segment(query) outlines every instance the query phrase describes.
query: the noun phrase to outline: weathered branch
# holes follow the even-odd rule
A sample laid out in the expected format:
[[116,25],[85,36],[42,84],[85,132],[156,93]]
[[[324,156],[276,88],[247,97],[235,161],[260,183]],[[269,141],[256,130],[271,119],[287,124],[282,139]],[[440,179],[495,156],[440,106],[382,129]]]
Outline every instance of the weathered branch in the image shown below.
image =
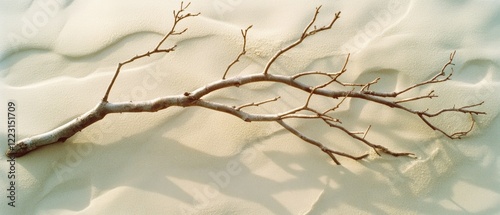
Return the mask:
[[[179,32],[175,31],[175,27],[180,20],[197,14],[182,14],[189,4],[185,6],[181,3],[180,11],[174,11],[174,23],[171,29],[153,50],[120,63],[103,99],[91,110],[65,124],[45,133],[23,139],[18,142],[6,152],[9,157],[19,157],[42,146],[60,142],[63,142],[85,128],[102,119],[108,114],[130,112],[154,112],[175,106],[184,107],[201,107],[235,116],[247,122],[276,122],[288,131],[306,142],[316,146],[329,156],[335,164],[340,164],[336,155],[360,161],[370,155],[367,153],[357,156],[335,150],[305,135],[285,122],[289,119],[312,120],[319,120],[327,126],[337,129],[363,144],[379,155],[386,154],[394,156],[401,156],[416,157],[412,152],[395,152],[381,145],[375,144],[368,140],[367,135],[371,127],[370,125],[364,132],[355,132],[343,126],[341,120],[332,115],[348,99],[356,99],[369,101],[390,108],[399,109],[411,115],[416,115],[432,129],[439,132],[452,139],[459,139],[472,131],[476,122],[472,115],[487,114],[472,109],[483,104],[483,102],[459,107],[445,108],[432,113],[427,110],[421,111],[412,109],[403,105],[402,103],[437,97],[433,91],[425,95],[406,98],[399,98],[403,93],[424,85],[436,84],[450,80],[453,70],[447,75],[446,70],[452,63],[455,53],[451,53],[449,60],[443,67],[440,72],[430,79],[410,86],[400,91],[390,92],[382,92],[370,91],[369,87],[378,83],[379,77],[368,83],[348,83],[340,81],[339,77],[346,72],[349,59],[348,55],[340,71],[335,73],[329,73],[318,71],[307,71],[292,75],[282,75],[272,74],[269,69],[278,57],[299,44],[309,36],[322,31],[330,29],[339,17],[340,12],[336,13],[330,24],[319,28],[310,29],[315,23],[320,7],[316,8],[314,16],[303,32],[299,40],[284,49],[277,52],[267,63],[263,72],[226,78],[228,71],[246,52],[247,33],[251,26],[241,31],[243,38],[243,49],[232,63],[228,65],[221,80],[218,80],[184,94],[157,98],[152,100],[111,103],[107,101],[111,89],[123,65],[152,54],[163,52],[167,53],[174,50],[175,46],[165,49],[160,48],[169,36],[183,34],[186,29]],[[269,82],[281,84],[285,87],[294,88],[308,94],[307,98],[301,106],[283,112],[262,114],[249,112],[247,107],[256,107],[276,101],[281,98],[279,97],[258,102],[248,102],[239,106],[214,102],[204,99],[205,96],[220,90],[259,82]],[[446,132],[428,120],[449,112],[460,114],[466,114],[471,116],[471,126],[465,131]],[[323,97],[335,100],[331,107],[321,110],[314,107],[311,103],[312,97]],[[301,78],[307,76],[320,76],[330,78],[325,83],[313,86],[301,82]],[[335,84],[348,88],[348,90],[333,90],[326,87]]]

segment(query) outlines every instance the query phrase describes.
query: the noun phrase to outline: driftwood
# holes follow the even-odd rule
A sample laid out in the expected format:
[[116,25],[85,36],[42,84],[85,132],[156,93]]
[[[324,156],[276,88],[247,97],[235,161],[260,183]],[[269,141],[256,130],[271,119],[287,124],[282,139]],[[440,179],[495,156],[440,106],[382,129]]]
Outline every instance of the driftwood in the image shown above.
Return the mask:
[[[294,135],[315,146],[331,157],[336,164],[340,164],[336,155],[358,160],[366,157],[370,154],[353,155],[332,149],[304,134],[286,123],[286,119],[308,119],[319,120],[331,127],[339,130],[369,147],[379,156],[383,153],[395,156],[404,156],[415,157],[414,153],[404,152],[394,152],[384,146],[375,144],[365,138],[371,126],[363,132],[353,132],[343,126],[341,120],[334,117],[334,113],[347,98],[364,100],[376,103],[389,108],[400,109],[411,115],[416,115],[432,129],[452,139],[459,139],[467,134],[473,129],[475,122],[473,115],[486,114],[485,112],[475,111],[470,108],[482,105],[483,102],[460,107],[445,108],[433,113],[426,110],[414,110],[404,106],[405,102],[417,102],[421,100],[437,97],[433,91],[421,96],[402,98],[405,93],[416,88],[426,85],[436,84],[450,80],[453,70],[448,73],[445,72],[452,64],[455,52],[451,53],[448,60],[437,74],[428,80],[410,86],[400,91],[390,92],[378,92],[369,90],[371,86],[377,84],[379,78],[367,83],[345,83],[338,79],[347,71],[346,67],[349,61],[349,55],[347,55],[342,69],[335,73],[329,73],[318,71],[308,71],[289,76],[272,74],[273,63],[282,55],[300,44],[307,38],[317,33],[331,29],[340,16],[340,12],[336,13],[328,25],[317,28],[315,23],[321,7],[316,8],[313,18],[303,31],[298,40],[277,52],[267,63],[262,72],[228,78],[232,66],[238,62],[240,58],[246,54],[247,33],[252,26],[241,31],[243,42],[242,50],[233,62],[229,64],[221,79],[184,94],[157,98],[152,100],[115,103],[108,102],[108,96],[123,66],[135,61],[155,54],[175,51],[176,45],[165,49],[161,46],[170,37],[183,34],[187,29],[178,32],[175,27],[183,19],[200,15],[185,12],[189,5],[181,4],[180,10],[174,12],[174,21],[170,30],[157,45],[154,49],[143,54],[135,56],[126,61],[119,63],[112,79],[101,101],[91,110],[59,127],[45,133],[23,139],[11,146],[6,155],[10,157],[20,157],[42,146],[63,142],[85,128],[102,119],[108,114],[130,112],[154,112],[174,106],[187,107],[197,106],[233,115],[247,122],[268,121],[277,123]],[[286,87],[295,88],[303,91],[308,97],[302,106],[280,113],[256,114],[244,110],[248,107],[262,105],[279,100],[280,96],[259,102],[252,102],[239,106],[234,106],[215,102],[203,99],[206,95],[222,89],[240,86],[258,82],[272,82],[279,83]],[[428,120],[448,112],[471,115],[471,127],[465,131],[447,132],[438,127]],[[325,110],[319,110],[311,107],[310,102],[313,96],[327,97],[332,99],[332,107]],[[310,86],[300,81],[305,76],[322,76],[328,78],[328,82],[315,86]],[[331,85],[340,85],[348,90],[331,90],[326,87]]]

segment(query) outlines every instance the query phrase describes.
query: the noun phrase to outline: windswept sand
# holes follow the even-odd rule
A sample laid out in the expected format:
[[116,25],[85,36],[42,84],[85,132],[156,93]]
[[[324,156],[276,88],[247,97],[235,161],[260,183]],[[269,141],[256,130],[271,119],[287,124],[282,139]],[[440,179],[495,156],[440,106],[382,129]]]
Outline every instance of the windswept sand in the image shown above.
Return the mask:
[[[221,78],[225,68],[241,50],[241,29],[254,24],[248,35],[248,53],[230,72],[230,76],[261,72],[267,61],[276,51],[295,40],[310,20],[316,6],[323,4],[317,26],[327,23],[338,10],[343,12],[332,30],[314,36],[278,60],[271,73],[292,74],[306,70],[338,71],[348,52],[353,53],[343,80],[354,82],[369,81],[381,76],[381,82],[371,90],[394,91],[431,77],[444,65],[453,49],[457,51],[453,79],[441,84],[417,89],[408,96],[427,93],[433,88],[441,97],[408,104],[412,108],[434,110],[486,101],[480,108],[489,115],[477,117],[477,127],[463,140],[450,140],[434,132],[418,119],[401,112],[354,100],[344,103],[338,114],[349,128],[363,130],[369,125],[373,126],[367,138],[397,151],[410,151],[417,154],[418,159],[371,156],[360,162],[340,158],[344,166],[335,166],[328,156],[289,133],[274,123],[246,123],[232,116],[197,108],[172,108],[156,113],[110,115],[62,144],[50,145],[16,161],[16,208],[8,206],[7,189],[9,181],[6,174],[0,174],[1,193],[0,214],[410,214],[500,214],[500,108],[500,3],[492,0],[460,1],[330,1],[274,1],[194,0],[189,10],[203,15],[183,21],[179,29],[189,27],[188,32],[168,42],[179,46],[174,53],[157,55],[124,68],[110,96],[111,101],[145,100],[161,96],[180,94]],[[7,100],[14,100],[17,106],[17,139],[47,131],[92,108],[101,98],[118,62],[152,49],[171,25],[171,11],[178,8],[180,2],[152,0],[142,3],[136,1],[58,0],[0,2],[0,113],[5,118]],[[303,104],[306,95],[285,89],[280,85],[260,84],[220,92],[206,98],[235,105],[282,96],[279,102],[252,109],[256,111],[281,111]],[[295,121],[294,127],[336,149],[354,153],[366,153],[369,149],[319,123]],[[467,129],[467,117],[444,116],[439,121],[448,129]],[[7,150],[7,123],[0,123],[1,151]],[[0,166],[1,172],[9,172],[7,158],[2,156]]]

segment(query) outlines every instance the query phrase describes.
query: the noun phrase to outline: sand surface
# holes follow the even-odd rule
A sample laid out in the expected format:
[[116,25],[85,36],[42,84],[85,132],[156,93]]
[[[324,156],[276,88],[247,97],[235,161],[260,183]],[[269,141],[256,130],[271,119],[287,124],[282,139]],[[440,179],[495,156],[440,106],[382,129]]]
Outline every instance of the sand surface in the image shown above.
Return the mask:
[[[1,214],[496,214],[500,213],[500,79],[500,3],[492,0],[460,1],[360,1],[302,0],[293,1],[194,0],[189,12],[201,12],[200,16],[184,20],[178,28],[190,28],[187,32],[168,41],[167,45],[178,44],[176,52],[157,55],[125,67],[110,96],[110,101],[138,101],[190,91],[221,78],[227,66],[241,50],[240,29],[253,25],[248,34],[248,52],[230,72],[230,76],[261,72],[269,58],[278,50],[296,40],[313,15],[316,6],[323,5],[317,22],[319,26],[328,23],[336,11],[342,11],[341,17],[331,30],[313,36],[278,60],[271,70],[273,74],[291,74],[311,70],[335,72],[341,68],[347,53],[352,53],[344,81],[359,82],[382,78],[372,90],[393,91],[430,78],[447,62],[450,53],[456,50],[453,80],[444,83],[416,89],[409,96],[422,95],[434,89],[441,97],[408,104],[411,108],[435,110],[486,101],[479,109],[489,114],[475,118],[478,126],[463,140],[451,140],[433,131],[416,117],[366,102],[349,100],[337,112],[347,126],[356,131],[373,125],[367,138],[397,151],[413,151],[419,159],[371,156],[360,162],[339,158],[344,166],[335,166],[327,155],[288,132],[275,123],[246,123],[235,117],[199,108],[171,108],[156,113],[114,114],[84,130],[64,143],[49,146],[16,160],[15,208],[8,205],[9,165],[5,156],[0,157]],[[2,118],[0,126],[1,152],[7,150],[7,101],[15,101],[18,139],[45,132],[91,109],[101,99],[118,63],[154,48],[172,23],[172,10],[178,8],[180,2],[153,0],[146,1],[50,0],[0,2],[0,111]],[[281,111],[302,105],[307,95],[272,84],[258,84],[222,91],[206,99],[237,105],[282,96],[279,102],[250,110],[261,112]],[[309,121],[292,121],[294,127],[335,149],[357,154],[369,152],[368,148],[320,123]],[[467,117],[446,115],[438,120],[447,129],[467,129]]]

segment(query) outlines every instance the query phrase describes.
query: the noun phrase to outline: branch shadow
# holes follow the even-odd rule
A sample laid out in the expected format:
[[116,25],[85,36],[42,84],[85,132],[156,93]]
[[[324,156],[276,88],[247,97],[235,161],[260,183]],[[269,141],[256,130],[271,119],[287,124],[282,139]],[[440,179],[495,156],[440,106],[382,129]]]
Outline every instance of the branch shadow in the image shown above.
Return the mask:
[[[85,209],[91,205],[93,199],[99,198],[119,187],[127,187],[176,199],[195,212],[206,212],[214,204],[218,206],[222,195],[257,204],[265,208],[274,214],[290,214],[289,205],[284,204],[276,195],[287,192],[291,195],[307,189],[322,190],[322,194],[316,199],[304,200],[301,195],[288,197],[300,204],[310,201],[312,206],[308,214],[322,214],[347,206],[352,210],[378,214],[384,214],[391,210],[421,213],[442,213],[467,214],[471,213],[466,207],[462,207],[453,199],[455,185],[460,182],[465,182],[500,195],[495,162],[483,166],[479,160],[472,163],[466,161],[461,163],[445,175],[431,162],[410,161],[383,158],[357,162],[342,159],[345,166],[336,166],[320,151],[313,147],[306,147],[303,153],[293,154],[281,151],[267,150],[265,145],[272,143],[273,138],[280,135],[290,135],[282,129],[270,135],[249,140],[240,153],[227,156],[213,156],[196,149],[185,146],[182,142],[172,139],[160,132],[142,132],[106,145],[93,145],[91,153],[74,166],[72,171],[64,172],[60,181],[55,172],[42,174],[40,168],[43,163],[24,165],[29,160],[19,162],[28,172],[41,176],[39,184],[41,194],[34,200],[38,203],[32,207],[33,211],[60,208],[76,211]],[[431,189],[420,193],[412,192],[413,180],[405,168],[417,162],[430,171],[423,173],[435,181]],[[496,142],[494,132],[500,128],[500,121],[496,119],[494,125],[487,129],[485,137],[478,142],[478,147],[487,145],[491,147],[493,155],[498,159],[500,152],[499,144],[491,146],[488,141]],[[232,162],[239,163],[240,171],[231,177],[227,185],[221,186],[210,174],[219,174]],[[65,143],[68,145],[48,146],[47,153],[41,152],[34,159],[49,158],[54,151],[64,151],[64,146],[77,151],[80,144],[93,144],[91,143]],[[291,176],[284,180],[278,180],[259,172],[270,167]],[[253,156],[259,156],[258,160],[271,165],[255,166],[252,162],[248,162],[248,150],[255,150]],[[445,144],[444,153],[461,157],[460,152],[453,145]],[[165,122],[154,130],[170,129],[177,124]],[[63,196],[69,199],[83,200],[83,202],[53,202]],[[498,205],[480,212],[485,214],[499,210]],[[443,205],[443,201],[458,204],[453,209]],[[290,144],[306,144],[299,140]],[[260,144],[264,145],[261,151],[256,145]],[[200,192],[205,197],[199,198]]]

